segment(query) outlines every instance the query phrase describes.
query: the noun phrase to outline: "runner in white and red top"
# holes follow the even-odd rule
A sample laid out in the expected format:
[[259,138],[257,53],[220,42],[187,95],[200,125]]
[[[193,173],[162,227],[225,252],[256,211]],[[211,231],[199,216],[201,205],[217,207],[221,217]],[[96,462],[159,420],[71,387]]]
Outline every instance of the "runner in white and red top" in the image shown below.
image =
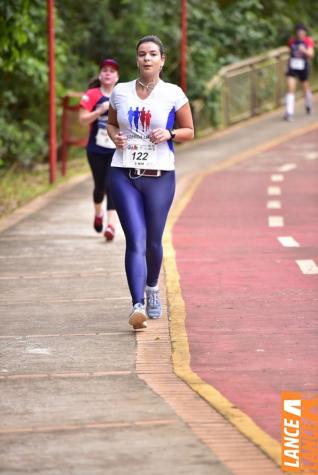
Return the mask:
[[[111,189],[115,205],[126,239],[125,266],[133,307],[129,320],[134,329],[141,329],[146,327],[147,316],[152,319],[160,317],[162,312],[159,296],[158,280],[162,262],[162,237],[166,220],[175,193],[175,170],[173,141],[181,142],[193,139],[193,124],[189,101],[179,86],[162,81],[159,76],[165,61],[164,47],[157,36],[146,36],[137,43],[137,64],[139,71],[139,77],[131,82],[119,84],[115,87],[110,99],[109,117],[107,129],[117,148],[112,161],[111,176]],[[144,294],[146,294],[146,310],[144,306]],[[174,129],[175,119],[178,127]]]
[[108,135],[106,126],[108,118],[109,99],[112,91],[119,78],[119,66],[116,60],[112,59],[105,59],[100,66],[100,70],[97,82],[97,87],[90,87],[81,98],[80,107],[79,119],[82,124],[90,124],[90,129],[88,141],[86,148],[88,160],[92,173],[94,181],[94,185],[93,198],[95,209],[94,227],[97,232],[103,232],[103,212],[102,205],[105,195],[107,199],[107,223],[104,234],[105,238],[109,241],[113,239],[115,234],[115,228],[117,217],[111,196],[109,179],[111,162],[115,149],[115,145]]
[[295,105],[295,93],[297,84],[297,80],[301,81],[305,96],[305,108],[307,113],[311,115],[312,109],[312,95],[308,79],[310,70],[309,60],[314,56],[314,41],[308,34],[307,28],[304,24],[300,23],[295,27],[296,36],[291,38],[288,43],[290,50],[290,57],[288,63],[288,69],[286,74],[288,91],[286,95],[286,112],[284,118],[288,121],[293,120]]

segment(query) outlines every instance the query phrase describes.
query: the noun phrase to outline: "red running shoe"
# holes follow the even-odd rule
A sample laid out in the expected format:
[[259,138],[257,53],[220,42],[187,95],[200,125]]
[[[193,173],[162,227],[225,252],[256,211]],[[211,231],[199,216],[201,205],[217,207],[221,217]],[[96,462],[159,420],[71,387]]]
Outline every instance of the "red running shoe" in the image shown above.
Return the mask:
[[104,235],[107,241],[112,241],[114,239],[115,233],[115,229],[113,225],[109,223],[104,233]]
[[95,216],[94,223],[94,228],[96,232],[101,233],[103,229],[103,215],[101,216]]

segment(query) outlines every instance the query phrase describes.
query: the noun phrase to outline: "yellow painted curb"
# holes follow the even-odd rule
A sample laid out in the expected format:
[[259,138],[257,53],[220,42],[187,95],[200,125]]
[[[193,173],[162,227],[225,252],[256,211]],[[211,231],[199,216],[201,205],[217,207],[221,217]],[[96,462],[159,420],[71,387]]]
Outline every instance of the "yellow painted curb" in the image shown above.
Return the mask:
[[236,407],[215,388],[200,378],[190,367],[191,356],[189,350],[188,338],[185,325],[186,311],[180,284],[180,278],[177,266],[172,234],[174,225],[190,201],[201,181],[208,175],[219,172],[282,143],[316,129],[318,125],[317,123],[289,133],[281,137],[252,148],[219,163],[214,164],[206,170],[196,175],[191,184],[173,208],[169,216],[164,237],[164,261],[165,279],[170,319],[170,329],[173,365],[175,374],[185,382],[223,416],[258,447],[279,466],[281,462],[281,448],[279,443],[262,429],[246,414]]

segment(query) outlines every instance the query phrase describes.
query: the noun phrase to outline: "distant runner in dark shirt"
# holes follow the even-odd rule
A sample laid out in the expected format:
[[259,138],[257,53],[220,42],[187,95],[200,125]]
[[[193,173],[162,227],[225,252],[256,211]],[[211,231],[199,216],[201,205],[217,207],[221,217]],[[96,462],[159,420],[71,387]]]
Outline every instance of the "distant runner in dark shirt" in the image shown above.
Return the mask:
[[288,69],[286,74],[287,78],[287,85],[288,91],[286,95],[286,110],[284,118],[288,121],[292,121],[294,116],[295,102],[295,93],[297,84],[297,80],[301,81],[305,96],[305,106],[307,114],[311,114],[312,110],[312,96],[308,79],[309,77],[309,59],[313,57],[314,53],[314,41],[308,34],[306,26],[301,23],[298,23],[295,28],[296,36],[291,38],[288,43],[290,50],[290,57],[288,63]]

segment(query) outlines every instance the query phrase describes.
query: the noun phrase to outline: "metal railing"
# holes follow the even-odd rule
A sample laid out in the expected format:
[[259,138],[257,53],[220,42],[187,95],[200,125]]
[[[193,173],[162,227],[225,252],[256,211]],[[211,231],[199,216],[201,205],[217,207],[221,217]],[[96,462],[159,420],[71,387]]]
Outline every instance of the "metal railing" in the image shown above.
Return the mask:
[[[289,53],[289,47],[281,47],[260,55],[224,67],[207,83],[204,98],[193,102],[193,110],[196,128],[201,134],[216,128],[221,128],[281,106],[286,92],[286,84],[285,75]],[[312,73],[311,83],[315,90],[318,86],[318,78]]]
[[67,171],[67,158],[69,147],[74,146],[83,147],[86,145],[88,133],[88,126],[81,126],[79,122],[78,117],[80,106],[80,99],[84,93],[76,92],[70,92],[62,98],[62,116],[61,139],[61,169],[63,177]]

